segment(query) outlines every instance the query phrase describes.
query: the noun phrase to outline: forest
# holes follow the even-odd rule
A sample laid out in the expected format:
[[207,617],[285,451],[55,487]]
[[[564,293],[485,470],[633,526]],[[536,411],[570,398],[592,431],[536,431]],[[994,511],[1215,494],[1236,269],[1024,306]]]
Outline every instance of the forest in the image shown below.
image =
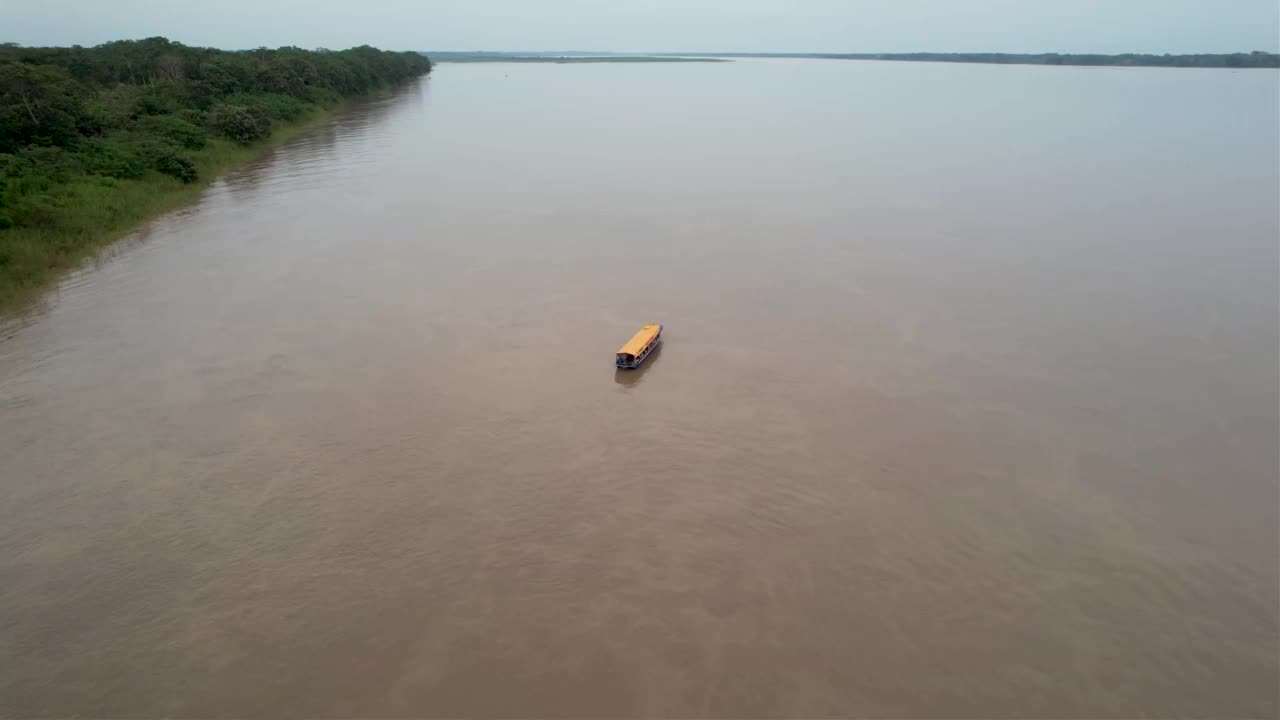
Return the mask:
[[47,281],[57,270],[74,264],[90,250],[153,215],[186,200],[220,170],[245,158],[253,145],[348,98],[365,95],[431,71],[431,61],[419,53],[385,51],[367,46],[338,51],[285,48],[232,51],[187,46],[158,37],[135,41],[117,41],[94,47],[24,47],[13,44],[0,45],[0,306]]

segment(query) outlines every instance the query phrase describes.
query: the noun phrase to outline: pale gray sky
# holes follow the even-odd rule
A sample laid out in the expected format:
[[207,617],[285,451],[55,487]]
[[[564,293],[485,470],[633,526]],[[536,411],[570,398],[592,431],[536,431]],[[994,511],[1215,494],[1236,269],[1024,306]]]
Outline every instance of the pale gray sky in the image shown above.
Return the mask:
[[288,45],[340,48],[365,43],[389,49],[524,50],[884,52],[932,51],[1193,53],[1280,49],[1280,0],[0,0],[0,40],[32,45],[92,45],[110,40],[161,35],[189,44],[233,48]]

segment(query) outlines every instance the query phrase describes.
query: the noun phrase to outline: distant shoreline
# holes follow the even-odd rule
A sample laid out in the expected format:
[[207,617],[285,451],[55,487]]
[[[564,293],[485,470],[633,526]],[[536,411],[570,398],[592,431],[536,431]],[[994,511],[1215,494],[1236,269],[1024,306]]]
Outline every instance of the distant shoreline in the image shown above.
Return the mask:
[[1051,53],[1029,54],[994,53],[721,53],[698,52],[690,53],[619,53],[568,51],[546,52],[464,51],[423,52],[434,62],[608,63],[613,62],[712,62],[746,58],[853,60],[1059,66],[1213,68],[1235,69],[1280,68],[1280,54],[1258,51],[1245,53],[1160,55],[1144,54],[1101,54]]
[[731,59],[715,57],[642,56],[521,56],[489,55],[453,56],[434,53],[424,53],[435,63],[543,63],[566,64],[609,63],[709,63],[732,62]]
[[760,58],[778,58],[923,62],[933,62],[1067,66],[1225,68],[1232,69],[1261,68],[1280,68],[1280,54],[1257,51],[1249,53],[1162,55],[1138,54],[1066,54],[1052,53],[1030,54],[986,53],[717,53],[681,53],[685,57]]

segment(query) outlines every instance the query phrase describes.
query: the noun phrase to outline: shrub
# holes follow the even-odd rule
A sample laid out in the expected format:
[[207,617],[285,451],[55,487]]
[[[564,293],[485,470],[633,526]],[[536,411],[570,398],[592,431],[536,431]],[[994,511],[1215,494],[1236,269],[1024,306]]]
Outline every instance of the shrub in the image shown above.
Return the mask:
[[209,113],[207,123],[214,131],[238,143],[247,144],[266,137],[270,132],[270,121],[260,113],[242,105],[219,104]]
[[180,96],[183,91],[171,83],[156,83],[144,89],[139,98],[142,115],[164,115],[174,113],[185,104]]
[[175,113],[174,117],[178,118],[198,128],[204,127],[206,123],[207,113],[202,110],[195,108],[185,108]]
[[189,149],[200,149],[205,146],[207,139],[206,133],[202,129],[183,119],[173,116],[154,116],[144,118],[137,123],[137,130],[172,141],[176,144]]
[[87,173],[120,179],[134,179],[142,177],[148,166],[148,162],[138,151],[136,147],[124,143],[98,140],[82,143],[78,156]]
[[83,165],[77,155],[59,147],[38,147],[27,147],[17,154],[18,160],[11,172],[20,176],[25,180],[33,180],[37,185],[44,181],[64,182],[84,171]]
[[275,120],[292,121],[302,117],[311,109],[309,105],[291,96],[275,93],[241,93],[227,98],[226,103],[245,106]]
[[313,87],[308,89],[308,101],[314,105],[321,106],[327,106],[334,105],[341,101],[342,97],[335,91],[327,88]]
[[198,176],[195,164],[191,159],[179,150],[170,145],[159,150],[153,157],[153,166],[157,171],[175,178],[185,183],[194,182]]

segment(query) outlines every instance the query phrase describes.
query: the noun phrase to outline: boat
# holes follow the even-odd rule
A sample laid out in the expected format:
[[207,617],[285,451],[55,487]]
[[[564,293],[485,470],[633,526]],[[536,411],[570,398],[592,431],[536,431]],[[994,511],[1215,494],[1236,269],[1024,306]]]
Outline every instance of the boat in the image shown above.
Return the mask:
[[621,369],[635,369],[650,355],[660,342],[663,326],[659,324],[646,324],[626,343],[615,354],[616,368]]

